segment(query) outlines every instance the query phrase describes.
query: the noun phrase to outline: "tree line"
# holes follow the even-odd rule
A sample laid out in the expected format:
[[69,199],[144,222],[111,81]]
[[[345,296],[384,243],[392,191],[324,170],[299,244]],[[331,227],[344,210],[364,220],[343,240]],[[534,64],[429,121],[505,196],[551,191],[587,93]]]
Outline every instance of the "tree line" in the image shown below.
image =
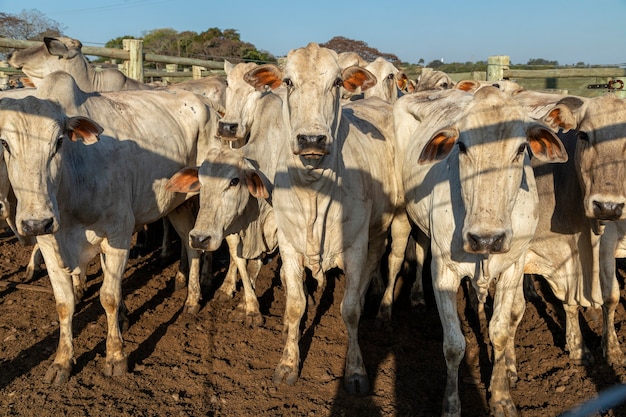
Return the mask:
[[[234,63],[241,62],[276,62],[277,58],[267,51],[257,48],[254,44],[242,40],[237,29],[222,29],[214,27],[200,33],[189,31],[180,32],[170,28],[160,28],[144,32],[142,38],[144,51],[164,55],[220,61],[227,60]],[[340,52],[356,52],[369,63],[380,56],[388,60],[398,67],[413,72],[419,72],[421,68],[426,67],[449,73],[480,71],[487,71],[487,61],[456,63],[458,62],[447,63],[437,60],[427,63],[421,58],[418,63],[404,63],[394,54],[382,52],[362,41],[337,36],[320,45]],[[47,17],[37,10],[24,10],[18,14],[0,13],[0,37],[24,40],[40,41],[47,36],[62,36],[65,26]],[[560,67],[558,62],[539,58],[529,60],[527,64],[510,65],[516,69],[548,69]],[[122,48],[122,39],[137,39],[132,36],[121,36],[106,42],[105,47],[114,48]],[[574,67],[590,67],[583,62],[579,62]],[[0,49],[0,53],[5,54],[10,51]],[[159,65],[154,65],[159,69]]]

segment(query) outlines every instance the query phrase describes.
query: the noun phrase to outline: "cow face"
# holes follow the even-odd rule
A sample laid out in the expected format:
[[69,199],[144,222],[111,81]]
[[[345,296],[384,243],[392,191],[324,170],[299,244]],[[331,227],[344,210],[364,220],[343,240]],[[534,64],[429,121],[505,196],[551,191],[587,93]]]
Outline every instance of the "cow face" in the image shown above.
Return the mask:
[[245,74],[245,80],[259,90],[268,86],[274,90],[284,84],[286,91],[283,101],[283,115],[293,154],[300,157],[304,165],[315,166],[326,155],[332,152],[341,118],[340,100],[343,89],[353,92],[358,88],[365,90],[376,84],[376,78],[368,71],[355,65],[342,70],[338,62],[337,53],[312,43],[306,47],[290,51],[283,71],[273,65],[263,65]]
[[245,228],[245,222],[251,220],[252,216],[244,216],[251,195],[257,198],[269,198],[268,193],[259,175],[252,165],[238,151],[227,148],[210,150],[200,168],[181,170],[168,181],[167,189],[171,191],[184,192],[200,192],[200,206],[194,227],[189,234],[189,242],[191,247],[198,250],[213,251],[219,249],[225,236]]
[[249,134],[257,104],[259,100],[264,92],[256,89],[244,81],[244,74],[257,67],[257,64],[251,63],[242,63],[235,65],[225,62],[225,70],[227,74],[227,86],[225,96],[225,113],[219,123],[218,129],[218,133],[221,138],[225,140],[244,140]]
[[584,209],[587,217],[602,220],[613,220],[626,219],[626,159],[626,102],[610,94],[595,98],[565,97],[547,113],[544,119],[553,129],[576,130],[577,135],[576,160],[577,171],[584,194]]
[[0,138],[3,148],[8,175],[18,202],[16,210],[16,223],[19,234],[31,236],[53,233],[58,230],[60,219],[57,201],[61,168],[63,157],[64,142],[81,138],[90,143],[96,140],[102,130],[95,122],[83,117],[67,118],[56,103],[29,97],[21,100],[7,99],[0,100]]
[[[504,253],[510,250],[513,230],[511,215],[519,192],[529,191],[528,176],[530,163],[527,148],[531,150],[534,156],[544,161],[563,162],[568,159],[563,145],[555,134],[547,128],[527,121],[522,107],[494,87],[485,87],[477,92],[463,115],[454,126],[450,126],[435,133],[422,151],[419,162],[423,163],[442,159],[452,153],[458,160],[458,179],[451,178],[451,187],[457,180],[460,185],[462,201],[465,209],[465,217],[462,234],[464,242],[464,250],[471,253]],[[536,218],[537,213],[528,213]]]

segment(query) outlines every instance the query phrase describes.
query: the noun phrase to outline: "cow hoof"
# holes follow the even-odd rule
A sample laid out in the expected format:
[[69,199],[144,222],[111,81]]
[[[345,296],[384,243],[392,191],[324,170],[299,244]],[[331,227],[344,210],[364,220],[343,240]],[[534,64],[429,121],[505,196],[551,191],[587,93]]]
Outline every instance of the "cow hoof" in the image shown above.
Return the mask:
[[178,291],[183,289],[187,287],[187,282],[186,278],[183,274],[179,273],[178,272],[175,278],[175,291]]
[[352,395],[365,395],[369,393],[370,389],[370,385],[368,379],[366,375],[358,374],[354,374],[349,377],[346,377],[344,381],[344,386],[347,392]]
[[375,322],[377,328],[383,330],[389,331],[392,330],[391,321],[392,321],[391,316],[391,306],[385,306],[381,305],[377,314]]
[[69,379],[71,368],[70,366],[63,366],[57,363],[53,363],[50,367],[46,373],[44,377],[44,382],[49,384],[60,385],[66,383]]
[[577,365],[587,366],[592,365],[595,361],[593,356],[590,351],[585,347],[583,350],[575,354],[571,352],[569,356],[572,362]]
[[196,315],[199,313],[200,309],[200,305],[198,304],[194,305],[185,305],[184,309],[184,313],[190,315]]
[[508,371],[507,374],[509,384],[509,388],[512,389],[516,388],[516,385],[519,379],[517,373],[515,372]]
[[109,377],[114,376],[120,376],[125,374],[128,370],[128,361],[127,357],[122,358],[124,359],[118,360],[106,360],[104,368],[104,374]]
[[279,365],[276,369],[273,376],[273,381],[274,385],[279,385],[283,383],[292,386],[294,385],[298,378],[298,373],[297,369],[287,365]]
[[246,313],[246,318],[245,322],[247,326],[252,327],[259,327],[263,326],[264,322],[264,317],[258,312],[252,312],[247,314]]
[[518,416],[516,408],[511,399],[503,400],[497,401],[492,401],[490,405],[491,411],[491,415],[494,417],[514,417]]

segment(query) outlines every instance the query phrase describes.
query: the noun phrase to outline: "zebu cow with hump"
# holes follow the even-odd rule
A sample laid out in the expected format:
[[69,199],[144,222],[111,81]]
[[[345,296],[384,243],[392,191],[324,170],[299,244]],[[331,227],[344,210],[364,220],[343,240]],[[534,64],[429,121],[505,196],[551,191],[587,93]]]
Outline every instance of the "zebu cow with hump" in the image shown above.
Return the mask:
[[615,273],[615,257],[626,257],[626,166],[624,162],[626,155],[626,102],[610,93],[595,98],[587,98],[568,96],[548,108],[543,107],[544,115],[543,120],[555,130],[562,129],[563,132],[573,132],[576,137],[576,153],[575,158],[576,170],[582,189],[584,214],[592,221],[592,226],[596,233],[600,235],[599,270],[602,295],[603,325],[602,346],[604,355],[609,363],[623,366],[625,359],[615,330],[614,321],[615,311],[620,299],[620,289]]
[[[48,98],[0,99],[0,133],[9,177],[17,198],[16,223],[19,234],[36,237],[44,257],[55,297],[60,326],[60,336],[55,360],[44,377],[47,382],[59,384],[68,380],[73,359],[72,320],[76,303],[71,275],[83,275],[89,261],[100,252],[104,277],[99,297],[107,316],[108,327],[104,371],[106,375],[118,375],[127,371],[127,360],[119,325],[119,316],[122,300],[121,282],[128,257],[133,233],[140,227],[168,215],[181,235],[187,235],[193,224],[193,214],[185,210],[175,210],[185,201],[185,196],[164,190],[168,178],[182,167],[199,162],[198,157],[220,143],[215,142],[217,114],[196,95],[184,92],[138,91],[87,94],[80,92],[68,74],[59,72],[49,75],[50,89],[40,85],[40,93]],[[197,305],[199,297],[198,279],[190,279],[187,307]],[[192,270],[198,271],[196,251],[188,250]]]
[[393,109],[398,147],[396,151],[400,166],[406,207],[409,217],[431,240],[431,273],[435,297],[444,332],[443,349],[447,367],[447,379],[442,410],[442,416],[461,416],[461,407],[458,390],[458,368],[465,351],[465,341],[458,318],[456,295],[462,278],[469,277],[480,299],[484,300],[491,282],[495,280],[495,297],[489,332],[494,361],[490,384],[490,408],[494,416],[515,416],[516,410],[508,386],[517,379],[514,346],[515,332],[525,309],[522,281],[525,256],[538,221],[538,197],[528,149],[536,159],[562,163],[567,157],[562,143],[551,130],[537,123],[529,122],[521,106],[494,87],[486,87],[472,94],[457,90],[417,93],[400,98]]
[[[341,69],[336,52],[311,43],[305,47],[290,51],[283,70],[272,64],[262,65],[245,74],[246,81],[262,91],[268,86],[274,90],[284,84],[283,107],[284,134],[278,139],[282,141],[272,198],[278,230],[279,249],[283,264],[281,272],[286,290],[286,305],[284,321],[286,339],[282,357],[274,373],[274,383],[294,384],[298,377],[300,362],[299,338],[301,320],[307,304],[304,287],[305,268],[309,268],[323,289],[325,272],[334,267],[342,268],[345,276],[345,291],[341,306],[341,313],[348,332],[348,346],[343,386],[352,394],[369,392],[369,384],[358,340],[358,327],[366,291],[373,273],[383,254],[397,196],[397,189],[393,171],[393,150],[391,140],[393,133],[391,105],[379,99],[361,100],[342,108],[340,102],[343,90],[353,91],[359,86],[365,90],[377,82],[372,74],[362,68],[354,66]],[[367,105],[372,100],[376,105]],[[358,112],[353,109],[362,106]]]

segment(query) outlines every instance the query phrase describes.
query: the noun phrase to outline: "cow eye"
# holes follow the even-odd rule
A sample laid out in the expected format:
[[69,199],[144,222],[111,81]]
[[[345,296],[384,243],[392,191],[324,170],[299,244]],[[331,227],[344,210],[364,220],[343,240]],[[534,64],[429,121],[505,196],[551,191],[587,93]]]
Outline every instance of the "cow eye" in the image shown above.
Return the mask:
[[587,133],[585,132],[580,131],[579,133],[578,131],[578,139],[579,139],[585,142],[589,142],[589,137]]
[[5,139],[0,139],[0,143],[5,150],[10,154],[10,149],[8,144]]
[[334,82],[333,86],[337,88],[341,88],[343,85],[343,80],[341,78],[337,78]]
[[524,142],[524,144],[520,145],[518,149],[515,157],[514,160],[515,161],[517,162],[520,158],[520,157],[524,155],[524,154],[526,150],[527,146]]
[[442,88],[444,89],[448,89],[448,84],[447,82],[443,82],[441,85]]
[[55,147],[55,153],[57,153],[61,147],[62,145],[64,136],[62,135],[61,137],[60,135],[56,142]]
[[386,77],[388,80],[392,80],[394,78],[394,74],[390,74]]
[[287,78],[286,77],[283,81],[283,84],[288,88],[293,88],[293,83],[291,79]]
[[238,185],[240,181],[239,178],[235,178],[231,179],[229,186],[232,187],[234,187]]
[[458,148],[459,148],[459,152],[466,155],[467,149],[464,143],[460,142],[457,142]]

